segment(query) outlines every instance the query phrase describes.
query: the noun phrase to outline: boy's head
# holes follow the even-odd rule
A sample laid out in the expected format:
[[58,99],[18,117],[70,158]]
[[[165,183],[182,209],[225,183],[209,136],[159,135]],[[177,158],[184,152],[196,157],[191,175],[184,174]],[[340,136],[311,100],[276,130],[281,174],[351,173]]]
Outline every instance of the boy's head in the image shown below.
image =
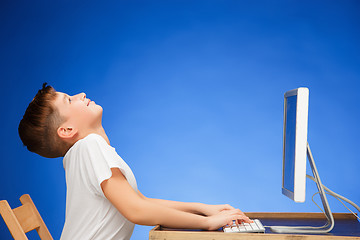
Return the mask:
[[56,92],[54,88],[44,83],[42,88],[38,92],[27,108],[22,120],[20,122],[18,130],[20,138],[29,151],[34,152],[44,157],[52,158],[64,156],[67,151],[75,142],[91,133],[95,132],[102,127],[101,123],[102,115],[102,107],[87,99],[85,94],[82,93],[72,96],[60,92]]

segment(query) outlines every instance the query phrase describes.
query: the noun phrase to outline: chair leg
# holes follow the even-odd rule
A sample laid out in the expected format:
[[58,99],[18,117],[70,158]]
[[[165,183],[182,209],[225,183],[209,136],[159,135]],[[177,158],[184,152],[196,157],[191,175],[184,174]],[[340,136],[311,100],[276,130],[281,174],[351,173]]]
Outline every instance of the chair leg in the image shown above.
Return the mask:
[[8,227],[10,232],[14,239],[19,240],[28,240],[28,239],[16,217],[11,208],[6,200],[2,200],[1,202],[0,200],[0,212],[5,222]]
[[38,211],[29,194],[25,194],[20,197],[20,200],[23,205],[27,203],[29,203],[31,206],[39,221],[39,223],[40,227],[36,229],[39,235],[42,240],[53,240],[53,239],[41,216]]

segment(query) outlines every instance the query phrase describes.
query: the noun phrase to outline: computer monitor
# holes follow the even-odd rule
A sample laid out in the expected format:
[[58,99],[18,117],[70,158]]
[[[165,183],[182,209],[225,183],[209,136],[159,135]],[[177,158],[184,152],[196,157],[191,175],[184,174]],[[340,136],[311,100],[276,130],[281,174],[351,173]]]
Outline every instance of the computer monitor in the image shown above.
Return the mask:
[[309,92],[308,88],[303,87],[286,92],[284,96],[284,121],[283,144],[283,166],[282,193],[296,202],[305,202],[306,174],[307,152],[307,140],[308,118],[308,112]]
[[[315,164],[307,139],[308,125],[309,90],[303,87],[286,92],[284,96],[284,121],[283,144],[283,150],[282,193],[296,202],[305,202],[306,178],[309,177],[316,182],[323,205],[325,215],[328,221],[324,226],[317,227],[309,226],[274,226],[270,227],[271,231],[282,233],[325,233],[331,231],[334,225],[334,220],[317,170]],[[306,171],[307,156],[314,177],[307,176]]]

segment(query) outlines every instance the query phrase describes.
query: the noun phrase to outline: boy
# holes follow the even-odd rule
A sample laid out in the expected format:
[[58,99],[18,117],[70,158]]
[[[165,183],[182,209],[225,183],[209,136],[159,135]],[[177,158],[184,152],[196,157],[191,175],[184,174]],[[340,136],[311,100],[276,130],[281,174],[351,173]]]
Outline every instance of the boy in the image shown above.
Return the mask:
[[252,221],[240,211],[228,205],[209,205],[198,203],[189,203],[147,198],[138,191],[135,178],[131,170],[111,146],[108,138],[102,126],[102,107],[86,97],[85,93],[70,96],[61,92],[57,92],[45,83],[29,105],[19,125],[19,135],[24,145],[31,151],[48,158],[63,157],[63,163],[66,175],[67,190],[65,223],[62,232],[61,239],[130,239],[135,224],[148,225],[160,225],[173,228],[189,228],[215,230],[227,224],[232,224],[232,220],[250,222]]

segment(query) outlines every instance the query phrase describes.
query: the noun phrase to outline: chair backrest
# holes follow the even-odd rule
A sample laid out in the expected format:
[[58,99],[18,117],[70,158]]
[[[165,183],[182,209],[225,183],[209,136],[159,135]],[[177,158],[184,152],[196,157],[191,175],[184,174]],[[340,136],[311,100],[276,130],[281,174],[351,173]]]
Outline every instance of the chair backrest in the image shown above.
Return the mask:
[[53,239],[45,224],[40,215],[32,200],[28,194],[24,194],[19,198],[22,204],[19,208],[12,209],[6,200],[0,201],[0,212],[5,222],[9,229],[11,234],[15,240],[28,240],[26,233],[32,230],[36,229],[39,235],[42,240],[53,240]]

